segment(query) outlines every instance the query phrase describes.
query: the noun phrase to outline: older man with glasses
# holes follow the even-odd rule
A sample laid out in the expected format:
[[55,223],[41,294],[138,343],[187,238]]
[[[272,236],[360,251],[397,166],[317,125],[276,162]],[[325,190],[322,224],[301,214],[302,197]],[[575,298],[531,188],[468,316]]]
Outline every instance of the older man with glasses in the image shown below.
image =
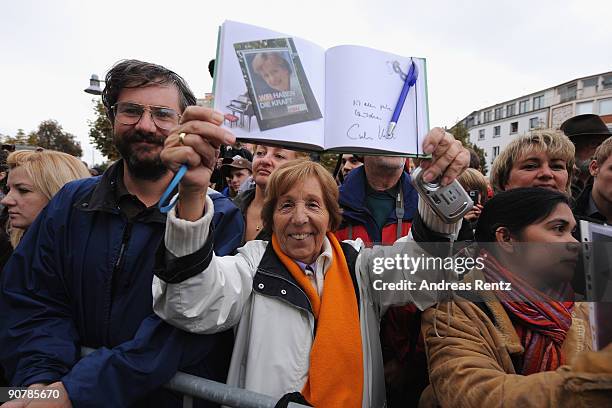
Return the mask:
[[[122,157],[100,177],[75,181],[59,192],[30,228],[4,270],[0,287],[0,360],[13,386],[48,387],[60,390],[64,406],[180,406],[180,396],[158,389],[179,370],[221,381],[225,379],[232,346],[232,333],[209,336],[190,335],[163,322],[152,313],[151,287],[155,254],[164,234],[166,218],[157,208],[157,203],[173,175],[160,160],[160,154],[169,131],[179,124],[183,110],[197,101],[182,78],[165,67],[128,59],[115,65],[107,75],[103,101],[114,130],[114,142]],[[209,189],[208,194],[215,204],[214,227],[221,237],[215,244],[215,253],[225,255],[232,253],[240,244],[244,228],[243,218],[237,208],[220,194]],[[218,128],[224,118],[211,117],[194,125],[204,128]],[[81,346],[96,348],[94,353],[79,360]],[[181,197],[189,197],[189,191],[181,191]]]

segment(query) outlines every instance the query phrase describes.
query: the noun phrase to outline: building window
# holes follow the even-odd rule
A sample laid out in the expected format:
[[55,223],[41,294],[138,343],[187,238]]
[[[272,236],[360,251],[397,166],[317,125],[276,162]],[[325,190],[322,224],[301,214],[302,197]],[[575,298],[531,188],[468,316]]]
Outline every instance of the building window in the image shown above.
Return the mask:
[[496,146],[492,147],[492,162],[499,154],[500,148],[499,146]]
[[612,99],[604,99],[599,101],[599,115],[608,115],[612,114]]
[[491,111],[485,111],[483,114],[483,120],[485,123],[490,121],[491,119]]
[[594,87],[598,86],[597,85],[598,79],[597,77],[592,77],[594,78],[589,78],[585,79],[582,81],[583,85],[583,88]]
[[506,117],[514,116],[515,114],[515,109],[516,105],[514,104],[508,104],[506,107]]
[[540,95],[533,98],[533,110],[537,110],[542,108],[543,106],[543,95]]
[[510,123],[510,133],[513,134],[518,132],[518,122],[514,122]]
[[501,126],[495,126],[494,129],[494,133],[493,137],[499,137],[501,133]]
[[607,75],[603,77],[603,79],[602,83],[603,89],[612,89],[612,75]]
[[480,129],[478,134],[478,140],[484,140],[485,138],[485,129]]
[[533,129],[535,129],[539,127],[539,118],[537,117],[533,117],[535,118],[531,118],[529,122],[530,130]]
[[[576,83],[562,87],[559,91],[560,97],[560,103],[566,102],[568,101],[575,100],[577,96],[577,88]],[[611,86],[612,88],[612,84],[611,82]],[[612,76],[611,79],[612,81]]]
[[496,107],[494,115],[496,121],[502,118],[503,112],[503,108],[499,107],[501,108],[497,108]]
[[594,113],[593,108],[593,101],[588,102],[577,103],[576,106],[576,115],[585,114],[589,114]]
[[524,100],[519,102],[519,115],[528,111],[528,106],[529,100]]

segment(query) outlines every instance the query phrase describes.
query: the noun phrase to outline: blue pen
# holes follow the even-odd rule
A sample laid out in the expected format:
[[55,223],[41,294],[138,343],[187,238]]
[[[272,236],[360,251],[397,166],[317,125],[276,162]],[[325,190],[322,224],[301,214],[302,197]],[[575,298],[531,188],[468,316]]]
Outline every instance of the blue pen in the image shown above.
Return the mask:
[[170,196],[188,170],[187,165],[182,164],[172,180],[162,195],[159,201],[158,206],[161,213],[167,213],[176,205],[177,197],[174,197],[167,205],[166,203],[170,198]]
[[417,80],[418,76],[418,69],[415,64],[412,60],[411,64],[398,100],[395,108],[388,128],[387,135],[392,136],[398,121],[404,104],[409,91],[410,87],[414,86]]

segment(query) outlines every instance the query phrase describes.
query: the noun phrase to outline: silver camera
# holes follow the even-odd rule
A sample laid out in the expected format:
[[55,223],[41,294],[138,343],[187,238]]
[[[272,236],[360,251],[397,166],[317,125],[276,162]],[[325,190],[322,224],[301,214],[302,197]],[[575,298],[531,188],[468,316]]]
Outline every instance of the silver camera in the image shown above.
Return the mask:
[[465,190],[457,180],[446,186],[441,186],[438,179],[430,183],[424,181],[422,178],[424,171],[421,167],[416,167],[411,175],[411,181],[418,193],[422,198],[434,211],[441,218],[448,224],[454,223],[461,219],[474,205],[473,201]]

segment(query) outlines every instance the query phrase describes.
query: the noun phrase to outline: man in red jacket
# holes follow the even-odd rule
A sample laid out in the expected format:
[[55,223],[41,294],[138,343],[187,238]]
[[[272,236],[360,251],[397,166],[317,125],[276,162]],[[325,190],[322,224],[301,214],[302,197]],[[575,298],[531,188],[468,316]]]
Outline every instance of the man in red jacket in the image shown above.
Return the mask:
[[[429,220],[434,219],[427,205],[419,205],[418,195],[411,183],[410,175],[405,169],[406,158],[385,156],[365,156],[364,165],[351,171],[340,188],[339,202],[343,211],[343,221],[336,235],[339,240],[361,238],[367,245],[378,244],[392,244],[399,238],[407,235],[415,218],[437,232],[446,233],[459,231],[445,231],[444,225],[430,225]],[[420,332],[420,314],[414,305],[407,305],[402,307],[392,308],[386,313],[381,323],[381,338],[387,386],[387,400],[389,407],[418,405],[420,395],[428,383],[427,364]],[[443,154],[448,156],[449,162],[460,155],[464,155],[466,167],[470,156],[468,151],[448,133],[439,128],[431,131],[439,131],[445,141],[446,152],[436,152],[437,157]]]

